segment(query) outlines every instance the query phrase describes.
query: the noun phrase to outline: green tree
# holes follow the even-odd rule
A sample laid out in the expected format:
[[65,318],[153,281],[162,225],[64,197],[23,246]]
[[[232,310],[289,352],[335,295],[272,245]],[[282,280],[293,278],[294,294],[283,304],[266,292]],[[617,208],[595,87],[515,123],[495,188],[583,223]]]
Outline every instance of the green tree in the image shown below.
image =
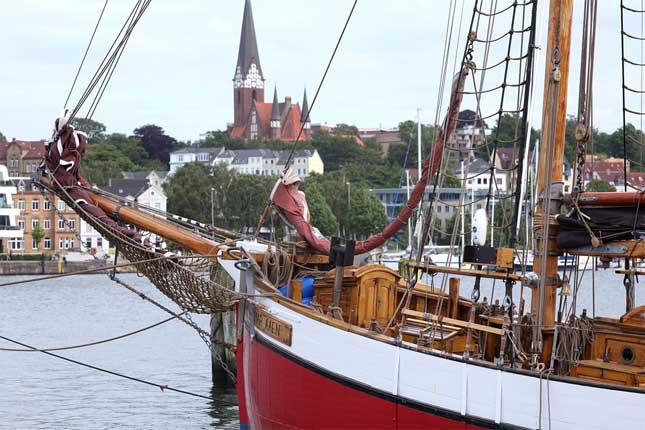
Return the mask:
[[82,131],[87,134],[88,139],[92,139],[99,138],[106,130],[105,125],[100,122],[91,119],[85,118],[77,118],[72,119],[72,124],[75,129]]
[[[211,223],[211,187],[215,186],[210,168],[200,163],[189,163],[177,170],[170,180],[166,181],[163,186],[167,199],[168,210],[173,213],[205,223]],[[216,210],[215,215],[223,217],[221,210],[226,201],[215,200]],[[228,187],[227,184],[219,184],[225,185],[225,191]]]
[[358,238],[365,238],[382,230],[388,224],[388,219],[383,206],[377,198],[365,188],[352,189],[351,202],[346,223],[346,235],[354,236]]
[[0,132],[0,143],[5,143],[7,142],[6,138],[2,132]]
[[353,135],[358,136],[359,132],[358,128],[354,125],[350,125],[342,123],[338,124],[331,130],[332,134],[339,135],[349,135],[349,136]]
[[37,223],[35,227],[34,226],[31,233],[32,237],[32,239],[36,242],[37,246],[44,237],[46,233],[44,229],[40,224],[41,223]]
[[91,182],[97,185],[106,185],[111,178],[122,178],[122,172],[126,170],[135,170],[136,165],[113,145],[109,144],[90,144],[88,148],[81,164],[81,172],[83,176]]
[[228,202],[224,208],[223,212],[226,217],[225,223],[227,227],[239,230],[245,227],[251,228],[255,228],[266,206],[272,188],[276,180],[275,178],[270,176],[252,175],[241,174],[235,176],[227,191]]
[[140,139],[150,158],[158,159],[167,165],[169,161],[169,154],[177,143],[176,139],[165,134],[163,128],[152,124],[148,124],[134,130],[133,135]]
[[311,224],[320,230],[321,233],[326,236],[331,236],[338,233],[338,224],[333,212],[320,190],[318,186],[314,183],[304,184],[303,190],[306,194],[306,198],[311,215]]
[[606,181],[599,179],[593,179],[586,184],[585,191],[598,192],[615,192],[616,188],[612,185]]

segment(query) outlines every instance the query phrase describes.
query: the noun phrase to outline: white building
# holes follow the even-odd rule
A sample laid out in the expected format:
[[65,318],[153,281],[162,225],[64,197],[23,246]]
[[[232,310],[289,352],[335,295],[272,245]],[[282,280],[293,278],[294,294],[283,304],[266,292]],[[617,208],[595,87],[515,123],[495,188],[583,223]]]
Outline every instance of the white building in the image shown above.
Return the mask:
[[[291,151],[285,150],[251,149],[249,150],[226,150],[214,159],[213,164],[220,163],[226,164],[229,168],[242,174],[263,175],[279,175],[284,169]],[[324,174],[324,165],[317,150],[307,149],[303,149],[294,151],[291,167],[300,177],[305,177],[312,173]]]
[[[167,199],[161,185],[165,180],[165,172],[150,171],[152,172],[124,172],[124,176],[128,177],[138,177],[142,179],[111,179],[107,187],[103,187],[104,190],[123,198],[151,208],[163,212],[167,211]],[[85,247],[89,250],[94,249],[98,252],[108,252],[110,245],[97,231],[84,221],[81,221],[81,239]],[[162,217],[153,210],[154,215]],[[149,239],[155,241],[154,236]]]
[[15,207],[13,203],[13,195],[17,193],[17,189],[13,182],[9,176],[7,167],[0,164],[0,253],[6,252],[8,248],[8,242],[11,240],[22,240],[24,231],[18,224],[17,220],[20,213],[20,209]]
[[214,158],[224,151],[224,148],[203,148],[190,146],[170,153],[170,158],[169,163],[171,176],[178,169],[186,164],[193,162],[199,162],[206,165],[212,165]]
[[[509,176],[507,172],[498,169],[481,159],[476,159],[469,163],[464,163],[464,172],[462,176],[461,166],[457,168],[455,173],[458,179],[465,179],[465,185],[467,190],[488,190],[491,185],[489,181],[494,180],[491,190],[495,194],[505,194],[510,191],[508,186]],[[491,178],[491,172],[495,173]]]
[[[211,165],[224,164],[230,169],[242,174],[261,175],[278,175],[283,171],[291,151],[287,150],[256,149],[228,150],[221,148],[184,148],[170,154],[171,174],[179,168],[188,163],[196,161]],[[313,149],[302,149],[294,151],[291,167],[300,177],[305,177],[312,173],[324,174],[324,164],[317,150]],[[208,152],[205,150],[213,150]]]

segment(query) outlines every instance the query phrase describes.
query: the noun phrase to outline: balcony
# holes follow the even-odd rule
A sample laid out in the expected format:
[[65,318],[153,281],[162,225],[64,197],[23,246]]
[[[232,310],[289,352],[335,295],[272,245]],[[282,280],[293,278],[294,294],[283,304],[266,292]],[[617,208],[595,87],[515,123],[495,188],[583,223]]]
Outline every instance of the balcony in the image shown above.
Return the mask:
[[0,238],[22,238],[23,236],[24,230],[17,226],[7,225],[0,225]]

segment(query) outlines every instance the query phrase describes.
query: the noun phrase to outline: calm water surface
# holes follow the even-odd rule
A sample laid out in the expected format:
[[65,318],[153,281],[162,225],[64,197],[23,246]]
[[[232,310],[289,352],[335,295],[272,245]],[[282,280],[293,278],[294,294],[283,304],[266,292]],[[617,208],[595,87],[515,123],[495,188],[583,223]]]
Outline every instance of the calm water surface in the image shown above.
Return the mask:
[[[0,428],[15,429],[40,429],[49,428],[82,429],[130,428],[143,429],[166,429],[239,428],[236,396],[233,388],[212,387],[209,351],[196,332],[181,322],[175,320],[134,336],[102,345],[58,353],[64,356],[131,376],[208,396],[213,395],[214,401],[166,391],[81,367],[37,352],[0,352]],[[0,334],[36,347],[58,347],[103,339],[129,332],[166,319],[169,315],[114,283],[105,275],[87,275],[0,288]],[[120,275],[124,280],[174,310],[179,309],[146,280],[135,275]],[[193,320],[208,329],[208,316],[195,315]],[[27,277],[0,277],[0,284]],[[0,348],[18,347],[0,339]]]
[[[23,429],[50,428],[83,429],[126,428],[149,429],[238,428],[238,422],[235,391],[231,388],[212,387],[209,352],[196,333],[180,321],[172,321],[138,335],[111,343],[60,353],[65,356],[129,375],[193,392],[214,397],[213,401],[167,392],[85,368],[35,352],[0,352],[0,428]],[[0,334],[37,347],[56,347],[103,339],[131,331],[165,319],[168,315],[111,281],[104,275],[87,275],[0,288]],[[614,274],[612,270],[596,272],[596,313],[608,316],[618,316],[624,313],[624,290],[621,277]],[[178,309],[147,281],[134,275],[121,275],[125,280],[173,309]],[[580,288],[578,309],[587,308],[591,314],[593,305],[591,275],[588,271]],[[482,297],[491,297],[493,282],[482,281]],[[473,280],[465,279],[462,283],[462,295],[469,297]],[[637,285],[637,304],[645,303],[645,291]],[[195,320],[204,328],[208,328],[208,317],[196,315]],[[494,297],[502,299],[503,284],[496,282]],[[0,277],[0,283],[26,278]],[[528,309],[531,291],[524,290]],[[0,347],[16,347],[1,339]],[[515,301],[519,296],[519,288],[515,288]]]

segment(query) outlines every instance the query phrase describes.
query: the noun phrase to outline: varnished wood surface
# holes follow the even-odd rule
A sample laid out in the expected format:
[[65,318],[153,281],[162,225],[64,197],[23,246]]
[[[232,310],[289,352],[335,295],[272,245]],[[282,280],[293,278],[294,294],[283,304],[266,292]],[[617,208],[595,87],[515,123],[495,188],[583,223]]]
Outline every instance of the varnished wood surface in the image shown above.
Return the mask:
[[412,268],[416,268],[427,273],[445,273],[454,275],[473,276],[479,276],[482,278],[504,280],[524,281],[525,277],[516,274],[503,272],[461,268],[457,268],[442,266],[431,264],[410,262],[408,266]]

